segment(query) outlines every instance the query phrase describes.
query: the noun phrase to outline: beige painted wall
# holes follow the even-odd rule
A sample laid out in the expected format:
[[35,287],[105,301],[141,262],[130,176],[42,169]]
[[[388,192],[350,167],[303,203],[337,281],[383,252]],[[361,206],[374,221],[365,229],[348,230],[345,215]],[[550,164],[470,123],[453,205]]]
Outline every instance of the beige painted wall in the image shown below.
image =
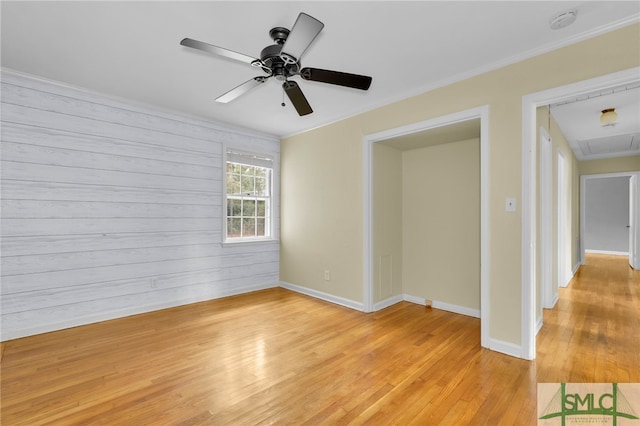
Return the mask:
[[634,171],[640,171],[640,156],[632,156],[630,157],[623,157],[619,158],[585,161],[579,162],[579,174],[584,175],[625,172]]
[[[504,212],[505,197],[515,197],[522,205],[522,96],[543,90],[640,66],[640,24],[633,24],[615,31],[404,100],[310,131],[283,139],[281,145],[281,280],[356,301],[363,301],[363,208],[362,204],[363,172],[363,136],[483,105],[489,105],[490,227],[490,339],[521,345],[521,211],[515,214]],[[328,266],[332,271],[332,282],[322,283],[322,270]],[[371,91],[375,90],[375,75]]]
[[403,293],[403,219],[402,215],[403,205],[403,159],[402,152],[391,147],[378,143],[373,146],[373,253],[374,264],[373,271],[374,292],[373,297],[375,303]]
[[404,293],[414,296],[478,310],[480,309],[480,143],[479,138],[407,151],[403,152],[403,173],[404,177],[403,194],[403,265]]

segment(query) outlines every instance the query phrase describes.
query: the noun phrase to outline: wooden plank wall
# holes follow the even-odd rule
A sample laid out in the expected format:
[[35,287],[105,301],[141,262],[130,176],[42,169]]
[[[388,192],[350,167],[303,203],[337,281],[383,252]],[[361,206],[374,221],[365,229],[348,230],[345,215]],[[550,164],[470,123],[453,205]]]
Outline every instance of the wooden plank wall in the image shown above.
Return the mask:
[[14,338],[279,285],[279,245],[277,241],[257,244],[222,245],[223,150],[226,146],[273,155],[276,160],[274,179],[276,237],[279,219],[279,142],[277,138],[160,112],[52,83],[2,72],[1,184],[2,206],[1,285],[2,341]]

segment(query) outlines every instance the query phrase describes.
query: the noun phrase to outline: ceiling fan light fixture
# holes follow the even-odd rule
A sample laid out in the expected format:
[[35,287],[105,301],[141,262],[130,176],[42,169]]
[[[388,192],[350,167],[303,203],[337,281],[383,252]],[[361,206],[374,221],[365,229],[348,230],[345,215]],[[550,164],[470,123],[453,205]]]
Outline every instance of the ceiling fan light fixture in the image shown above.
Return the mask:
[[615,125],[616,121],[617,121],[618,115],[615,111],[615,108],[608,108],[601,111],[600,121],[603,127],[604,126],[611,126]]
[[559,13],[550,19],[549,25],[552,30],[556,30],[564,28],[572,24],[576,20],[577,16],[577,9],[570,9]]

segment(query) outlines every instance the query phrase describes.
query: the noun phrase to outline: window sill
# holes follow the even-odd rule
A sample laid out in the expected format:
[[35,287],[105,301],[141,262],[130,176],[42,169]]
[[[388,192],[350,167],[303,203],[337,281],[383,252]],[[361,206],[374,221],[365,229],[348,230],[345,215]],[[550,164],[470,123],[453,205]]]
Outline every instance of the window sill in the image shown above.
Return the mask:
[[231,240],[227,240],[222,243],[222,247],[228,246],[247,245],[251,245],[270,244],[279,243],[279,239],[246,239],[242,240],[235,241]]

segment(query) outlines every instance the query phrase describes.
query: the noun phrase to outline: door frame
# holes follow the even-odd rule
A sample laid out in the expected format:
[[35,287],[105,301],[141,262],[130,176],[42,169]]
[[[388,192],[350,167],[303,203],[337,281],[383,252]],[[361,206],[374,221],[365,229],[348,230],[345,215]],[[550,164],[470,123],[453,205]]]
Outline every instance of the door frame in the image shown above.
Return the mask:
[[393,138],[475,119],[480,119],[480,268],[480,309],[481,331],[481,347],[490,348],[489,323],[490,308],[489,273],[490,257],[489,232],[489,106],[485,105],[471,109],[367,135],[363,136],[363,293],[363,306],[365,312],[373,312],[375,308],[373,301],[374,288],[373,273],[374,260],[373,255],[373,147],[375,143]]
[[566,232],[569,207],[567,203],[567,194],[570,190],[567,178],[567,169],[568,161],[563,152],[559,148],[556,155],[557,157],[557,187],[556,191],[557,215],[556,233],[557,243],[557,282],[559,287],[567,287],[572,275],[572,265],[570,264],[571,250],[567,251],[567,239]]
[[[585,175],[580,176],[580,230],[581,236],[585,236],[586,232],[586,184],[588,180],[617,177],[631,177],[640,175],[640,172],[635,172],[631,171],[629,172],[608,173]],[[580,242],[580,263],[585,264],[586,249],[585,244],[584,237],[582,237]],[[630,211],[629,221],[635,221],[634,223],[638,223],[640,212],[635,208],[635,215],[632,216],[632,212]],[[632,200],[630,196],[630,209],[637,206],[632,206]],[[631,245],[630,248],[630,252],[629,256],[631,262]]]
[[552,236],[553,230],[552,225],[553,215],[552,190],[553,172],[552,140],[547,130],[542,125],[539,129],[540,135],[540,213],[541,264],[540,271],[541,272],[540,283],[542,287],[542,307],[548,309],[552,309],[558,299],[554,296],[553,285],[553,249]]
[[555,103],[570,97],[582,95],[589,92],[606,89],[625,84],[635,83],[640,80],[640,66],[626,70],[525,95],[522,98],[522,203],[521,272],[521,358],[535,360],[536,350],[535,338],[536,332],[536,274],[537,260],[536,253],[537,247],[536,230],[537,210],[536,191],[537,187],[536,158],[537,154],[536,113],[538,107]]
[[629,263],[632,268],[636,270],[640,269],[640,251],[639,253],[640,240],[640,172],[637,172],[631,176],[629,184],[630,186],[630,195],[629,199],[630,203],[629,222],[630,220],[629,245]]

